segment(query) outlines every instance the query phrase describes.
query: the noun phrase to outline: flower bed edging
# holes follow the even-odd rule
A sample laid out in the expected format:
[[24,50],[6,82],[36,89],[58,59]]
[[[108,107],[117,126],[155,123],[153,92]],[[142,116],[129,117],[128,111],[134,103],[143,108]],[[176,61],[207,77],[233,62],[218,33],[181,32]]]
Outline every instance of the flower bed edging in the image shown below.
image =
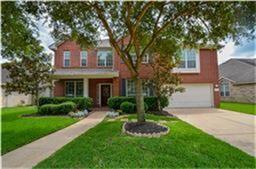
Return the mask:
[[165,125],[158,123],[156,123],[156,124],[161,126],[167,128],[167,131],[163,132],[155,133],[148,134],[138,133],[134,133],[130,132],[125,129],[125,126],[127,122],[125,122],[122,127],[122,132],[129,135],[139,137],[143,137],[154,138],[152,137],[156,138],[160,138],[158,137],[168,134],[170,130],[169,127],[168,127]]

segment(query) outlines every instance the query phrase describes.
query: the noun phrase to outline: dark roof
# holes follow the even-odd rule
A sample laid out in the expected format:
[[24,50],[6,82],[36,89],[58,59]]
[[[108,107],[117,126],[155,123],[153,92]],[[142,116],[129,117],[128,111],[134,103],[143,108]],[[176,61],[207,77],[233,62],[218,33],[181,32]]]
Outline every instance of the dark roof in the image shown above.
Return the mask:
[[252,66],[256,66],[256,59],[236,59],[239,60],[241,62],[242,62],[252,65]]
[[256,83],[256,59],[231,59],[223,63],[219,66],[219,76],[220,78],[224,78],[232,81],[236,84],[245,84]]

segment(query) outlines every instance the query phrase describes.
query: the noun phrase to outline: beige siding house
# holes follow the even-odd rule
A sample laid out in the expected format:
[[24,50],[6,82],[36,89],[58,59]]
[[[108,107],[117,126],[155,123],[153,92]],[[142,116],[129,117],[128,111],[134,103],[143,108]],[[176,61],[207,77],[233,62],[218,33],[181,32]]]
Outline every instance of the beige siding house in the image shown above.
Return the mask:
[[256,88],[256,59],[230,59],[224,63],[219,66],[219,73],[220,73],[219,77],[220,87],[221,100],[224,101],[238,102],[249,103],[256,103],[256,98],[255,94]]

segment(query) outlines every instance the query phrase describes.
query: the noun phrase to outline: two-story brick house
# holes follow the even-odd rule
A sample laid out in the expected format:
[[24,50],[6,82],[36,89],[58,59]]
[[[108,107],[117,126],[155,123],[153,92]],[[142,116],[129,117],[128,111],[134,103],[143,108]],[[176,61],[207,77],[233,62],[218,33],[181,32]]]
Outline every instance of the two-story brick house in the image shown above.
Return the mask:
[[[74,97],[79,96],[88,96],[93,98],[95,106],[101,107],[107,105],[107,99],[112,96],[117,96],[121,95],[126,96],[134,96],[135,92],[135,85],[131,78],[128,68],[110,45],[108,40],[101,40],[96,49],[81,49],[79,45],[73,41],[65,41],[53,44],[49,47],[55,52],[54,65],[55,71],[53,76],[55,80],[53,94],[55,96],[70,96]],[[217,54],[216,49],[202,48],[195,50],[184,50],[180,67],[175,69],[173,72],[180,73],[182,80],[182,84],[185,88],[185,93],[175,93],[170,99],[170,107],[217,107],[219,103],[218,76]],[[151,74],[152,70],[148,63],[149,58],[145,55],[140,71],[140,78],[147,79]],[[153,95],[153,92],[148,88],[144,86],[143,91],[144,95]]]

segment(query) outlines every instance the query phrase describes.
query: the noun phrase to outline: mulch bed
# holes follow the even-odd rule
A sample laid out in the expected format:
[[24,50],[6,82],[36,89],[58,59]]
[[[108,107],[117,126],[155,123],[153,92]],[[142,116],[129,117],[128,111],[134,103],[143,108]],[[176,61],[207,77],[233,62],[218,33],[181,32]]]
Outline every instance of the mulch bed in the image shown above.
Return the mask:
[[168,130],[168,128],[160,125],[156,123],[150,122],[127,122],[124,127],[125,127],[125,130],[132,133],[149,134],[165,132],[169,131]]
[[173,115],[168,112],[163,110],[164,111],[150,111],[151,114],[164,116],[171,117],[175,117]]

